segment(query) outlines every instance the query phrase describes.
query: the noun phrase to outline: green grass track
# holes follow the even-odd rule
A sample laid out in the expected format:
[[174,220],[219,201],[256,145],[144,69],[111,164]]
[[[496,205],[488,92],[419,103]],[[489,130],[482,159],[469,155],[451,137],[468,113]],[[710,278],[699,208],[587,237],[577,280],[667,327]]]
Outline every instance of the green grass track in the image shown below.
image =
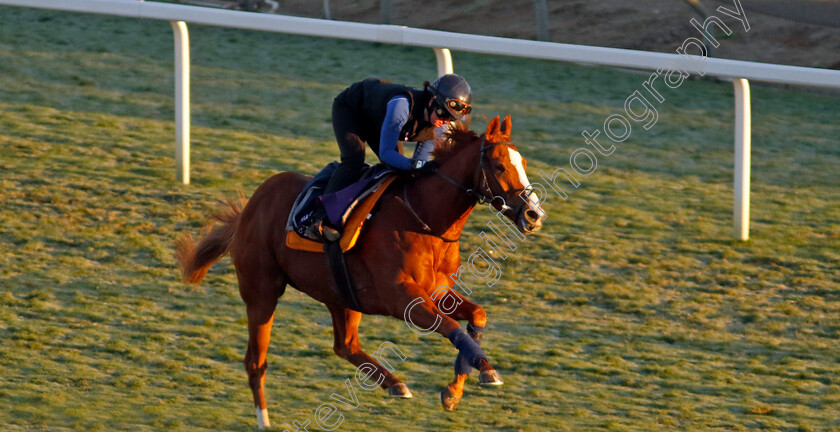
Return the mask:
[[[373,75],[417,86],[435,76],[433,50],[192,26],[192,185],[175,183],[173,41],[168,22],[1,7],[0,26],[0,431],[251,431],[257,426],[241,360],[246,343],[245,312],[228,258],[219,263],[196,290],[180,284],[171,245],[181,231],[195,232],[220,198],[241,191],[248,195],[271,174],[289,169],[311,174],[338,156],[330,123],[331,98],[349,83]],[[472,280],[473,299],[488,310],[489,323],[483,345],[506,381],[500,389],[479,388],[473,376],[457,412],[442,411],[437,394],[451,376],[455,350],[443,337],[418,337],[398,320],[367,316],[362,324],[363,346],[371,349],[391,340],[408,356],[395,366],[416,397],[393,401],[383,392],[358,391],[359,408],[341,407],[342,431],[753,431],[840,431],[840,129],[838,96],[753,85],[752,240],[732,240],[733,88],[729,82],[691,81],[664,92],[657,123],[647,131],[635,123],[632,134],[563,200],[551,196],[545,226],[502,261],[502,280],[490,288]],[[473,128],[484,129],[484,116],[513,115],[513,137],[527,161],[532,182],[539,172],[569,166],[569,154],[585,145],[580,132],[597,129],[647,79],[647,75],[611,69],[453,52],[455,70],[469,79],[475,92]],[[266,388],[274,430],[294,429],[293,421],[314,420],[315,410],[334,393],[345,394],[344,380],[353,376],[354,367],[333,354],[330,318],[323,306],[291,289],[278,306]],[[482,244],[478,234],[492,215],[485,208],[475,212],[462,240],[464,256]]]

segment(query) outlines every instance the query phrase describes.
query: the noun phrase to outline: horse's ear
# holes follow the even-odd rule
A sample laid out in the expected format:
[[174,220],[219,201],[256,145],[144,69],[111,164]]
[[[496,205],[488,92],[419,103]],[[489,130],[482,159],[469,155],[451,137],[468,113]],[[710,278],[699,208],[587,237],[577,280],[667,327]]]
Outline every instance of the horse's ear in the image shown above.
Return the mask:
[[504,118],[504,119],[501,124],[501,130],[500,128],[501,136],[503,136],[508,141],[510,141],[510,139],[512,124],[511,120],[510,115],[509,115]]
[[485,135],[487,139],[489,139],[494,136],[499,132],[500,126],[499,116],[497,116],[493,119],[492,119],[488,125]]

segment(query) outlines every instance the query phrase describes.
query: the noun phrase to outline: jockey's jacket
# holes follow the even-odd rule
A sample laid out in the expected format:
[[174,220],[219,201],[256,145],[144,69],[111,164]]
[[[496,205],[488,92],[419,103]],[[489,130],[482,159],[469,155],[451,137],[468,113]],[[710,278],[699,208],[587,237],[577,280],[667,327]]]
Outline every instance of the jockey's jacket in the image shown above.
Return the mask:
[[[340,93],[335,100],[335,104],[353,112],[356,121],[361,130],[360,136],[371,148],[381,161],[396,169],[407,170],[415,166],[417,160],[425,161],[429,159],[434,146],[435,131],[433,125],[425,119],[425,108],[431,98],[431,93],[421,90],[393,83],[386,80],[372,78],[355,83]],[[398,141],[411,141],[419,143],[411,160],[403,156],[398,152]]]
[[403,128],[408,122],[410,111],[409,99],[402,95],[397,95],[388,102],[385,118],[381,129],[379,157],[381,161],[396,169],[407,170],[418,166],[417,161],[427,162],[431,157],[431,153],[434,149],[434,140],[425,140],[417,143],[413,157],[409,159],[399,153],[397,143]]

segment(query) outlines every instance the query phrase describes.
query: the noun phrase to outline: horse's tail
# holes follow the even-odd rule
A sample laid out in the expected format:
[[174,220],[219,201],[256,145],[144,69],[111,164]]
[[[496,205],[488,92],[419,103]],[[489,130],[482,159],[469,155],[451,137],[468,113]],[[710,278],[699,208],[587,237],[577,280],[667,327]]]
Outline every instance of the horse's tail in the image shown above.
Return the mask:
[[220,221],[221,225],[213,226],[212,221],[205,226],[197,246],[191,234],[187,233],[182,234],[176,241],[175,245],[176,257],[182,272],[184,283],[197,284],[204,278],[211,266],[229,251],[241,216],[241,212],[246,201],[243,195],[238,199],[229,199],[225,201],[227,208],[210,218]]

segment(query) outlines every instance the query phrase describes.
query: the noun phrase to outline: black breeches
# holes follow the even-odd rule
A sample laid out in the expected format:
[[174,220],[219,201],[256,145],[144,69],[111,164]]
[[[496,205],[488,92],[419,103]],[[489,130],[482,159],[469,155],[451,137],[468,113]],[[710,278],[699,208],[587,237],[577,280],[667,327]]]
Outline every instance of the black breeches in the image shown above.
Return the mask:
[[335,135],[340,151],[340,163],[325,188],[324,193],[334,192],[358,180],[365,166],[365,141],[360,137],[364,135],[361,127],[362,121],[356,113],[342,104],[337,98],[332,105],[332,121]]

